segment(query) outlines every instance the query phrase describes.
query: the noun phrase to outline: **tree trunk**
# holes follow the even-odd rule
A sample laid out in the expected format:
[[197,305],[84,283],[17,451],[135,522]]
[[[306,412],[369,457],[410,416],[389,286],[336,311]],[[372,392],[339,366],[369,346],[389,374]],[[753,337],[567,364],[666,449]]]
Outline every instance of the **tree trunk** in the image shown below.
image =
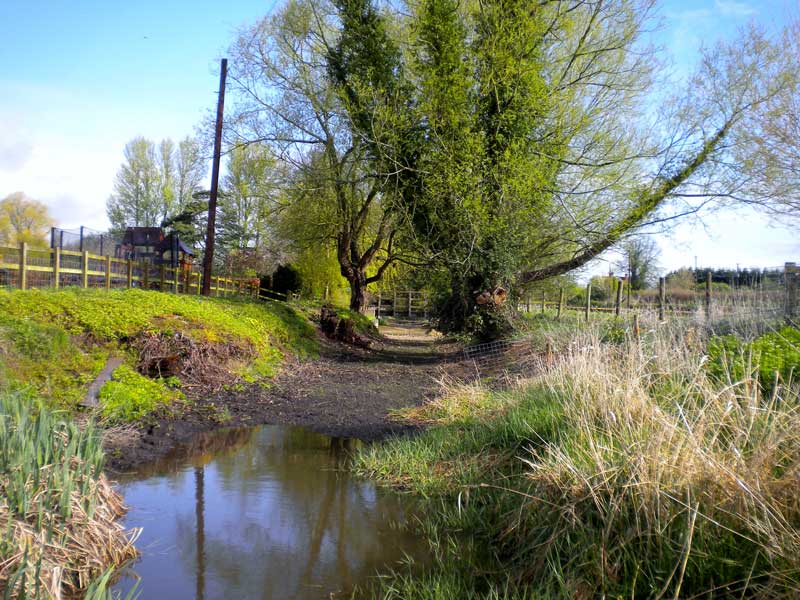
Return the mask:
[[350,310],[362,314],[366,312],[367,306],[367,287],[366,280],[367,278],[365,273],[356,272],[353,277],[349,278],[351,292],[350,299]]
[[477,305],[476,298],[482,292],[487,291],[491,293],[497,286],[495,277],[477,273],[465,278],[454,278],[451,283],[451,294],[437,307],[438,319],[438,329],[444,332],[470,332],[482,341],[486,341],[504,338],[514,331],[512,309],[508,304],[498,305],[493,304]]

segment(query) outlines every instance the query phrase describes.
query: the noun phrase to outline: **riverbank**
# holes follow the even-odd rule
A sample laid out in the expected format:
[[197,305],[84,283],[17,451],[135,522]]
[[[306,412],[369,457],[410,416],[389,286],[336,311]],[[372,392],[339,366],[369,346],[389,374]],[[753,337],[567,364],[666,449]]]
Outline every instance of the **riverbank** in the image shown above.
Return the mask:
[[[449,385],[434,402],[402,412],[405,423],[427,425],[419,435],[369,447],[359,454],[356,470],[363,476],[427,499],[426,520],[421,526],[436,554],[435,566],[422,576],[385,578],[378,596],[385,600],[482,599],[753,597],[788,598],[800,595],[800,503],[796,494],[800,460],[800,393],[791,373],[798,368],[797,330],[784,329],[761,336],[742,354],[730,335],[705,341],[693,327],[647,324],[641,340],[622,333],[611,341],[587,333],[572,341],[542,376],[523,378],[502,390],[480,383]],[[755,365],[775,365],[768,378]]]
[[455,345],[436,342],[422,327],[405,325],[389,329],[389,337],[380,337],[372,349],[355,348],[326,340],[321,334],[317,336],[318,354],[313,360],[300,360],[290,357],[271,381],[231,387],[205,397],[197,397],[179,413],[144,426],[111,428],[107,433],[108,468],[113,472],[121,473],[158,458],[196,434],[221,428],[273,424],[299,426],[314,432],[337,437],[373,441],[385,439],[417,430],[418,425],[400,422],[390,417],[395,410],[422,405],[435,397],[440,387],[439,382],[446,368],[463,372],[467,369]]

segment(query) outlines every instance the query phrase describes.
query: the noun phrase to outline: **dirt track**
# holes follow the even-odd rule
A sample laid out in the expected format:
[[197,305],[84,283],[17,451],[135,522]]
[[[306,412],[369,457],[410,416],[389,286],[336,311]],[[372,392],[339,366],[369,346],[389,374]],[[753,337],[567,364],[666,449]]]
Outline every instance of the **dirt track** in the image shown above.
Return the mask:
[[159,457],[197,432],[226,427],[267,423],[297,425],[322,433],[371,441],[407,432],[410,428],[392,422],[386,415],[393,409],[420,404],[436,393],[440,376],[462,368],[458,360],[461,356],[457,346],[443,343],[427,333],[421,324],[398,322],[381,330],[384,336],[375,349],[363,350],[332,343],[321,338],[321,356],[315,360],[288,363],[269,388],[253,385],[239,391],[223,391],[210,397],[192,398],[192,404],[172,419],[163,419],[149,426],[110,431],[106,442],[109,471],[122,472]]

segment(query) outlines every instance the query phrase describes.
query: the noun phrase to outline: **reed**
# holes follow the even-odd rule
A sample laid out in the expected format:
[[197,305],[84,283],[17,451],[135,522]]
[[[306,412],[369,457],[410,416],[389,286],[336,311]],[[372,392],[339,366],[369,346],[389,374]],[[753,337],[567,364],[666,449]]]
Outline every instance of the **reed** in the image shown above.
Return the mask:
[[58,413],[48,411],[39,402],[19,393],[0,393],[0,587],[4,598],[58,598],[86,590],[94,579],[100,577],[111,567],[122,565],[136,556],[134,543],[139,531],[125,531],[116,521],[125,511],[122,498],[112,487],[102,472],[103,456],[99,434],[91,422],[82,427],[60,419]]

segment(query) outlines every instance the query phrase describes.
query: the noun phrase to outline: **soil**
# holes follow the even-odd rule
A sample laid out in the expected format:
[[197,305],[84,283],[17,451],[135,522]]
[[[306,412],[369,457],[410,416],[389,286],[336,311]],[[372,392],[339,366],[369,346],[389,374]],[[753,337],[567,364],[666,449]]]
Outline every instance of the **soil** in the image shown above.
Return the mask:
[[122,473],[162,456],[178,445],[186,442],[196,433],[216,429],[246,425],[275,424],[295,425],[332,436],[374,441],[411,432],[414,428],[391,419],[392,410],[422,404],[437,393],[439,380],[446,374],[451,378],[461,372],[466,376],[469,370],[458,345],[435,337],[426,330],[423,323],[398,321],[381,328],[381,336],[370,344],[370,348],[355,347],[328,340],[320,333],[320,358],[301,362],[293,360],[286,363],[281,373],[265,387],[255,384],[210,394],[202,390],[186,391],[191,401],[179,412],[146,425],[111,429],[106,432],[107,470],[113,473]]

